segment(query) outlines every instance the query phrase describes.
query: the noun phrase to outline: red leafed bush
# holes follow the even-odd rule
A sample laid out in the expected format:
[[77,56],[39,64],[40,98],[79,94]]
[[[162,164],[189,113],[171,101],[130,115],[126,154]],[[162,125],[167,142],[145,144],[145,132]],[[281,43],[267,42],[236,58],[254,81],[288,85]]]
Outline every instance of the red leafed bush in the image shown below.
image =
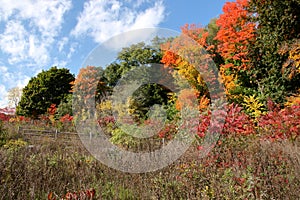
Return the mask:
[[11,117],[3,113],[0,113],[0,121],[9,121],[10,118]]
[[226,118],[225,121],[223,132],[223,134],[227,134],[227,135],[235,133],[235,134],[244,135],[254,134],[255,132],[254,125],[249,116],[242,111],[243,108],[237,105],[231,104],[228,107],[228,113]]
[[31,119],[27,117],[23,116],[17,116],[16,120],[14,121],[21,122],[30,122]]
[[199,137],[205,137],[205,133],[208,129],[211,133],[220,133],[224,135],[229,135],[233,134],[238,135],[245,135],[254,134],[255,132],[254,125],[250,118],[243,112],[242,111],[243,108],[239,106],[234,104],[231,104],[226,106],[224,111],[221,111],[213,112],[214,117],[211,120],[211,115],[212,115],[211,111],[208,111],[208,113],[202,113],[200,117],[200,122],[198,127],[198,131],[197,133]]
[[300,134],[300,103],[287,107],[283,109],[279,109],[279,106],[277,106],[273,103],[270,100],[268,103],[269,111],[268,113],[260,117],[259,122],[258,121],[259,128],[263,133],[267,134],[267,138],[274,139],[288,139],[295,140]]
[[14,114],[15,110],[11,108],[0,108],[0,120],[3,121],[9,121],[10,119]]
[[62,123],[67,122],[72,122],[73,118],[74,117],[68,114],[65,115],[60,118],[60,122],[64,122]]

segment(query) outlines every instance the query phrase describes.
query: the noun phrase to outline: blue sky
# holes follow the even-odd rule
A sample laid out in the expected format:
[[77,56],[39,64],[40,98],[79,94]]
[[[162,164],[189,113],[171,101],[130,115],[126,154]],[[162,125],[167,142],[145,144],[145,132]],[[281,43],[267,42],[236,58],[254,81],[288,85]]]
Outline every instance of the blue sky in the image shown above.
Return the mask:
[[0,107],[7,106],[7,92],[10,88],[17,87],[23,87],[28,83],[29,79],[43,70],[47,70],[52,66],[65,67],[70,69],[71,73],[76,75],[84,62],[85,59],[93,49],[102,44],[113,36],[130,30],[153,27],[165,28],[180,32],[180,27],[187,23],[193,23],[205,26],[209,22],[211,18],[218,17],[222,12],[222,7],[227,0],[192,0],[188,1],[178,0],[93,0],[89,1],[77,0],[28,0],[16,1],[0,0]]

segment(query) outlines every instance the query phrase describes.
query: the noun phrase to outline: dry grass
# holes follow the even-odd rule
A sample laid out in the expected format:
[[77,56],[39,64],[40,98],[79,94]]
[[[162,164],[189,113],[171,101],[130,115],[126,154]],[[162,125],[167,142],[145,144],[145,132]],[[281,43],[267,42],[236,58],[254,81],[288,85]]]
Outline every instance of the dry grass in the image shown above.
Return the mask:
[[[271,142],[261,141],[256,137],[245,136],[236,138],[220,138],[220,142],[207,157],[200,159],[194,146],[183,156],[173,164],[161,170],[152,173],[134,174],[125,173],[108,168],[96,160],[78,143],[72,147],[61,141],[41,141],[33,146],[26,145],[22,146],[0,147],[0,199],[46,199],[49,191],[61,197],[69,191],[80,191],[92,188],[96,190],[96,199],[299,199],[300,175],[300,153],[298,143],[293,143],[286,141]],[[10,128],[10,137],[15,139],[19,136]]]

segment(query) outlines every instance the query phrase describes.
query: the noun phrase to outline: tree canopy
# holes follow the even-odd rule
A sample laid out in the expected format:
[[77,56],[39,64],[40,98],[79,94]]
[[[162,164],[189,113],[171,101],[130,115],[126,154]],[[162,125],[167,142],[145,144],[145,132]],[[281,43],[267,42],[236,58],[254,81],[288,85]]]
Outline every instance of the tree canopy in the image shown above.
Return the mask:
[[162,53],[159,48],[155,46],[164,40],[159,40],[157,39],[152,41],[152,45],[147,45],[143,42],[131,45],[130,47],[123,48],[118,54],[116,61],[112,63],[107,66],[106,67],[104,71],[104,76],[106,79],[109,86],[115,86],[120,78],[127,72],[132,69],[146,64],[155,63],[160,63],[160,61],[162,57]]
[[279,103],[283,103],[285,101],[285,97],[290,94],[297,91],[300,79],[299,74],[295,74],[295,76],[289,76],[291,68],[287,70],[283,70],[284,64],[287,60],[290,53],[281,51],[284,46],[289,46],[294,44],[296,39],[300,38],[300,0],[264,0],[266,1],[251,0],[248,9],[256,15],[252,15],[252,19],[257,25],[255,36],[256,38],[254,45],[250,48],[252,68],[249,72],[249,76],[256,85],[258,92],[263,99],[270,98]]
[[62,100],[65,99],[68,94],[70,94],[71,88],[71,82],[74,81],[74,75],[70,73],[69,69],[53,67],[48,70],[40,72],[37,76],[30,79],[28,83],[23,90],[23,93],[20,101],[17,107],[16,113],[19,115],[34,117],[38,117],[38,115],[45,114],[48,108],[53,104],[59,105]]

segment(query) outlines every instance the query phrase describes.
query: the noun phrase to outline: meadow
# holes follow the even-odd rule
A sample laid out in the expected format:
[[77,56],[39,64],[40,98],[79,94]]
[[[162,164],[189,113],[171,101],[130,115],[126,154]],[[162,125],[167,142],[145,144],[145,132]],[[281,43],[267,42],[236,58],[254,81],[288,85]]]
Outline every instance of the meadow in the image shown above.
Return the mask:
[[[183,156],[172,164],[158,171],[136,174],[121,172],[108,167],[95,159],[90,154],[84,147],[79,139],[70,141],[53,139],[45,137],[37,141],[19,132],[19,126],[39,130],[47,130],[59,127],[62,128],[62,124],[56,125],[40,120],[31,121],[24,119],[17,118],[1,122],[0,173],[0,199],[141,199],[299,199],[300,171],[300,162],[299,139],[288,137],[267,137],[266,130],[256,128],[256,134],[222,134],[215,146],[209,154],[203,158],[199,157],[201,149],[194,143]],[[75,130],[71,123],[65,122],[64,130]],[[90,195],[89,191],[94,191],[94,196]]]

